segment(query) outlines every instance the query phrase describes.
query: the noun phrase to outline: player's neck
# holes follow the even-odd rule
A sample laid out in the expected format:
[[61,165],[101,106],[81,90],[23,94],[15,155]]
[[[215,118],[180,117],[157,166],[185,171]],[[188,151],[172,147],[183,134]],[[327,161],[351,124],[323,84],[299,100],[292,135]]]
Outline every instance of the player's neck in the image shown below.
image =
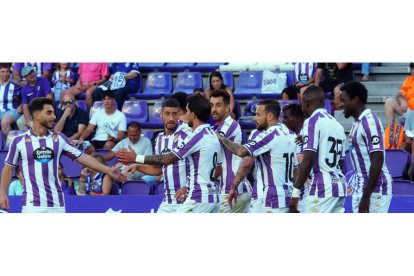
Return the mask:
[[366,109],[365,105],[362,105],[358,107],[357,106],[356,111],[353,117],[354,117],[355,121],[357,121],[360,116],[364,111]]
[[170,130],[166,128],[164,128],[164,132],[166,136],[168,136],[172,134],[177,130],[178,126],[173,130]]
[[193,132],[201,125],[205,124],[205,122],[203,122],[197,119],[196,118],[193,122],[193,124],[191,128]]
[[223,119],[220,119],[216,121],[216,123],[219,127],[220,126],[222,125],[229,115],[230,114],[226,114]]
[[39,125],[35,123],[34,124],[32,128],[32,132],[36,135],[40,137],[43,137],[47,135],[48,131],[48,129],[46,127]]

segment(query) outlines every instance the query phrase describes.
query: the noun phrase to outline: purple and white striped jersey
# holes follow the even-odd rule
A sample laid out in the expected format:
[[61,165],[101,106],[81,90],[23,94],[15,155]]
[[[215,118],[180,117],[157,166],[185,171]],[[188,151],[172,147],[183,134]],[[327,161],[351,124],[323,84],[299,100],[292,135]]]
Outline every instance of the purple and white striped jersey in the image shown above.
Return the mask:
[[[259,199],[263,198],[264,190],[262,176],[262,174],[258,173],[258,162],[256,158],[254,162],[255,170],[256,174],[255,175],[255,181],[252,185],[253,192],[252,195],[252,199]],[[260,131],[256,129],[253,129],[248,138],[248,143],[252,142],[262,131]]]
[[[175,198],[175,194],[178,189],[187,185],[187,159],[179,160],[179,161],[169,165],[163,167],[164,192],[164,200],[169,204],[178,204]],[[182,124],[177,128],[173,134],[166,136],[163,131],[158,135],[155,141],[155,154],[157,155],[166,153],[170,152],[184,141],[191,133],[191,129]]]
[[[241,163],[242,159],[223,146],[221,152],[223,160],[222,161],[222,174],[220,180],[220,194],[228,194],[238,169]],[[233,142],[241,144],[242,139],[242,135],[241,128],[237,121],[228,116],[220,126],[216,130],[217,133],[221,134]],[[252,189],[248,180],[245,177],[240,183],[238,187],[238,193],[240,194],[248,192],[252,190]]]
[[221,163],[221,145],[213,129],[211,129],[209,124],[202,124],[196,128],[192,134],[176,148],[172,151],[178,158],[183,159],[188,158],[189,170],[188,180],[189,194],[188,198],[197,202],[198,203],[214,203],[219,202],[218,193],[218,188],[213,178],[215,167]]
[[31,62],[27,62],[25,63],[14,63],[12,69],[13,71],[17,71],[20,73],[23,67],[26,66],[30,66],[35,67],[36,74],[39,78],[45,71],[49,71],[52,72],[53,68],[53,63],[49,63]]
[[21,88],[22,87],[10,81],[5,85],[0,84],[0,112],[5,112],[10,110],[11,109],[15,109],[18,107],[19,103],[16,99],[15,97],[21,94],[20,93]]
[[295,81],[305,83],[310,79],[315,76],[316,70],[316,63],[296,63],[295,66]]
[[356,172],[356,187],[353,187],[355,193],[363,192],[366,187],[368,180],[368,176],[371,164],[369,154],[376,151],[382,151],[384,154],[384,162],[373,192],[382,194],[383,195],[392,195],[392,178],[385,162],[384,131],[381,123],[378,117],[372,113],[370,109],[365,109],[361,114],[358,119],[353,125],[350,132],[350,138],[352,139],[351,154],[351,159]]
[[314,151],[317,155],[313,168],[313,173],[310,186],[309,195],[320,198],[337,197],[342,197],[346,196],[346,186],[345,179],[339,166],[339,160],[345,158],[345,148],[346,136],[343,128],[334,117],[327,113],[326,109],[321,108],[314,111],[310,117],[305,120],[302,131],[303,135],[303,151]]
[[297,146],[295,142],[296,134],[288,129],[284,124],[279,124],[272,126],[265,131],[261,133],[253,140],[244,145],[251,155],[257,158],[258,164],[258,170],[257,174],[262,176],[256,180],[258,187],[264,186],[264,194],[263,196],[265,207],[278,208],[284,208],[288,207],[291,195],[293,184],[293,172],[294,166],[297,166],[296,149]]
[[8,154],[5,160],[5,164],[14,167],[19,164],[23,174],[23,206],[60,207],[65,205],[62,187],[58,177],[58,167],[60,158],[62,154],[66,155],[73,160],[77,159],[84,154],[76,148],[64,134],[50,132],[44,137],[36,136],[31,129],[14,138],[10,146]]

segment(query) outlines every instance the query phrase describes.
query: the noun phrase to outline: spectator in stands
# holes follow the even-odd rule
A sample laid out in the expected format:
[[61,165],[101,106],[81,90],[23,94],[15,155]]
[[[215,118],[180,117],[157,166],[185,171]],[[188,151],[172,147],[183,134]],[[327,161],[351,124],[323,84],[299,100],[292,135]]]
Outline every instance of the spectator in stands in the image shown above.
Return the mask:
[[204,91],[202,88],[196,88],[193,90],[193,94],[200,94],[204,96],[205,96]]
[[353,67],[352,63],[318,63],[316,72],[315,77],[315,85],[319,86],[323,89],[325,93],[329,92],[333,92],[334,96],[334,103],[336,109],[340,109],[340,86],[343,84],[353,80],[354,77],[353,72]]
[[57,115],[56,124],[54,127],[54,131],[61,132],[67,136],[71,140],[78,140],[81,136],[83,132],[86,128],[88,124],[89,118],[87,112],[81,108],[76,106],[76,102],[72,94],[67,94],[63,96],[63,100],[62,104],[63,111],[59,111]]
[[70,68],[70,64],[68,63],[57,63],[56,66],[57,68],[53,74],[52,79],[53,90],[55,101],[60,100],[58,101],[62,102],[62,91],[69,89],[75,81],[75,77],[73,72]]
[[95,134],[91,142],[92,146],[88,149],[88,153],[95,151],[95,149],[112,149],[115,145],[117,143],[122,140],[125,136],[127,122],[124,114],[115,108],[114,104],[115,102],[115,97],[112,90],[107,90],[102,93],[103,108],[93,114],[87,127],[78,141],[78,144],[83,144],[84,140],[96,129]]
[[2,136],[0,139],[5,140],[8,134],[12,127],[12,124],[16,122],[21,115],[22,109],[20,97],[20,93],[21,87],[15,83],[10,80],[11,75],[10,71],[11,63],[0,63],[0,116]]
[[108,63],[80,63],[78,71],[79,77],[78,81],[77,81],[76,85],[67,90],[63,91],[63,94],[70,93],[76,96],[82,93],[86,93],[86,102],[89,108],[92,106],[93,102],[92,94],[95,89],[100,85],[104,83],[108,80],[109,72]]
[[363,76],[362,77],[361,81],[368,81],[369,79],[369,71],[370,63],[362,63],[361,66],[361,72]]
[[209,86],[206,90],[205,94],[208,99],[210,99],[212,89],[213,90],[220,90],[218,89],[225,90],[230,96],[230,104],[231,116],[233,119],[237,119],[234,112],[235,102],[233,93],[230,87],[225,85],[224,86],[223,78],[222,74],[218,71],[214,71],[210,74],[209,81]]
[[414,63],[410,63],[410,75],[406,77],[396,98],[392,97],[387,98],[385,102],[385,110],[387,122],[388,125],[394,125],[395,119],[395,113],[400,116],[404,116],[408,109],[413,110],[414,108]]
[[[108,175],[94,170],[86,167],[82,169],[81,174],[79,181],[79,189],[81,196],[86,194],[91,195],[110,195],[112,188],[112,178]],[[102,156],[94,152],[91,156],[95,158],[99,163],[106,165],[104,160]]]
[[73,180],[65,175],[63,172],[63,166],[61,162],[59,162],[58,172],[58,176],[63,192],[65,196],[68,195],[75,195],[74,185],[73,184]]
[[[132,150],[138,155],[153,155],[151,140],[144,136],[141,136],[141,125],[137,122],[133,121],[128,124],[127,129],[127,135],[128,137],[122,140],[113,147],[110,152],[107,153],[104,157],[104,161],[110,161],[115,157],[115,153],[119,150],[123,149],[128,150]],[[136,173],[127,175],[127,180],[138,180],[142,178],[143,174],[137,171]]]
[[187,121],[186,117],[187,111],[187,99],[188,95],[184,92],[176,92],[171,95],[170,98],[176,99],[179,103],[180,104],[179,113],[179,124],[186,123]]
[[18,128],[21,130],[27,130],[31,126],[32,122],[29,112],[28,105],[31,100],[35,98],[42,97],[46,97],[53,100],[53,95],[51,89],[50,81],[42,76],[38,77],[36,72],[36,68],[31,66],[25,66],[21,71],[21,76],[26,79],[27,83],[21,91],[22,102],[23,106],[23,115],[17,121]]
[[289,86],[282,91],[282,100],[292,100],[297,99],[309,85],[314,83],[315,79],[316,67],[316,63],[296,63],[294,72],[295,82],[293,85]]
[[[109,85],[109,89],[113,90],[114,92],[118,110],[122,111],[123,105],[129,93],[133,93],[138,91],[140,87],[139,77],[140,73],[139,70],[138,63],[112,63],[111,70],[112,75],[110,76],[110,80],[107,85]],[[93,101],[99,101],[104,90],[108,89],[108,87],[101,85],[93,91]]]
[[14,63],[13,68],[12,66],[13,76],[13,80],[18,84],[22,86],[26,85],[27,84],[26,80],[22,79],[25,77],[20,74],[23,68],[23,67],[30,66],[34,68],[37,77],[45,77],[50,83],[51,79],[53,70],[53,64],[51,63],[30,62],[26,63]]
[[23,175],[19,165],[18,164],[15,168],[17,179],[13,180],[10,184],[8,191],[8,195],[11,196],[21,196],[23,193]]

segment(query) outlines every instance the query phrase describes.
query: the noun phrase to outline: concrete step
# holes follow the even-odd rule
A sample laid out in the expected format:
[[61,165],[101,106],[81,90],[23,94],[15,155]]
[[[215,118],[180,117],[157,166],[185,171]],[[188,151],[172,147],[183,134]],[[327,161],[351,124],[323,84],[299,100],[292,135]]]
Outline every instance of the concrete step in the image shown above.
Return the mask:
[[409,63],[411,62],[404,63],[400,63],[384,62],[386,63],[381,63],[381,66],[384,67],[409,67]]
[[381,96],[385,96],[396,95],[399,91],[401,86],[401,82],[397,81],[368,81],[363,83],[367,89],[369,95]]
[[386,67],[381,66],[377,66],[375,67],[370,67],[370,71],[369,69],[370,74],[406,74],[410,73],[410,69],[409,66],[397,67],[386,66]]

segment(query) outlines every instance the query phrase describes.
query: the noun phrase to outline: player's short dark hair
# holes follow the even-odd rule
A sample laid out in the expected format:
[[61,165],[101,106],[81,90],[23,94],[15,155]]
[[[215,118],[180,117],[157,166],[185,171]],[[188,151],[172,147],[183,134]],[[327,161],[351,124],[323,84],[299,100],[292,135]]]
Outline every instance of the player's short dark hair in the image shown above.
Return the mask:
[[340,90],[348,95],[351,100],[357,96],[358,96],[360,101],[362,104],[366,104],[367,100],[368,92],[366,88],[362,83],[355,81],[351,81],[347,83],[346,83],[340,87]]
[[104,91],[103,91],[101,95],[101,98],[102,100],[107,96],[111,98],[115,99],[115,95],[113,91],[109,89]]
[[195,114],[199,120],[203,122],[207,122],[210,116],[211,112],[211,105],[208,99],[203,96],[199,94],[196,94],[191,96],[187,99],[188,103],[188,107],[190,111],[191,112],[195,113]]
[[[181,108],[180,103],[174,98],[171,98],[164,100],[162,104],[162,109],[167,108],[165,107],[176,108]],[[186,109],[185,107],[184,110]]]
[[172,98],[177,100],[179,102],[180,106],[181,109],[185,111],[187,106],[187,99],[188,95],[184,92],[175,92],[177,93],[173,93],[170,97],[170,99]]
[[133,122],[129,122],[127,125],[127,129],[132,128],[136,128],[140,130],[141,130],[141,125],[140,123],[136,121],[131,121]]
[[212,90],[211,93],[211,97],[215,97],[214,98],[218,97],[222,97],[225,104],[225,105],[229,105],[230,103],[230,97],[229,93],[222,89],[218,89],[216,90]]
[[52,105],[50,106],[54,107],[54,101],[48,98],[44,97],[38,97],[40,98],[35,98],[30,101],[28,107],[30,115],[33,117],[34,112],[38,111],[42,111],[44,107],[44,105]]
[[303,119],[305,118],[301,105],[293,103],[287,105],[282,108],[282,112],[284,116],[290,116],[299,119]]
[[272,113],[275,117],[277,119],[279,118],[281,110],[279,102],[275,100],[269,99],[265,99],[267,100],[261,100],[258,105],[263,105],[266,112],[268,112]]

